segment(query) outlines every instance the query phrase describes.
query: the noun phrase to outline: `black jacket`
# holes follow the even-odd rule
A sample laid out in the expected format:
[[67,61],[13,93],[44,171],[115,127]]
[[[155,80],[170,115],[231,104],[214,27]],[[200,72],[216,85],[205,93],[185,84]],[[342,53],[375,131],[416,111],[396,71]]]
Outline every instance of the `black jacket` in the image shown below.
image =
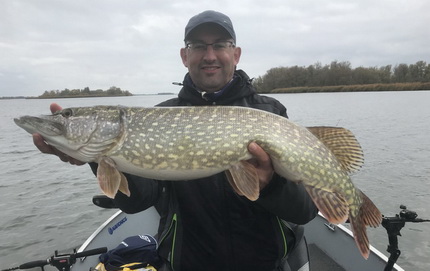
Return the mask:
[[[135,213],[155,205],[161,216],[159,232],[160,254],[169,259],[174,270],[273,270],[279,263],[280,259],[286,255],[287,245],[285,228],[281,220],[304,225],[316,216],[317,210],[303,186],[286,180],[276,174],[268,185],[261,191],[260,198],[254,202],[236,194],[229,185],[223,172],[206,178],[181,182],[156,181],[126,174],[131,192],[130,198],[118,192],[114,202],[126,213]],[[287,117],[286,108],[275,99],[259,95],[255,91],[248,76],[243,71],[237,70],[233,81],[226,88],[216,95],[205,95],[196,90],[187,74],[184,80],[184,85],[177,97],[159,104],[159,106],[193,106],[226,105],[245,106],[264,110]]]

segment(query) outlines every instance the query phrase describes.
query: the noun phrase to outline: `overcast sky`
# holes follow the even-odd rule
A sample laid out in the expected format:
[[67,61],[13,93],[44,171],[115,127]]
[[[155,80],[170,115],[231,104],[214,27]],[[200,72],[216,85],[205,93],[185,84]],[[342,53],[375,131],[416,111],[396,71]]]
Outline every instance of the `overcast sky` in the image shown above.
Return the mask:
[[184,28],[190,17],[207,9],[221,11],[232,19],[237,35],[237,45],[242,48],[242,56],[238,68],[245,70],[250,77],[263,76],[270,68],[282,66],[307,66],[319,62],[324,65],[334,60],[351,62],[352,67],[396,65],[402,63],[413,64],[420,60],[430,63],[430,0],[424,0],[293,0],[247,0],[236,1],[178,0],[172,1],[124,0],[0,0],[0,96],[37,96],[48,90],[83,88],[98,89],[107,89],[113,85],[136,94],[166,92],[178,92],[180,87],[172,85],[172,81],[181,81],[187,71],[180,59],[179,50],[183,43]]

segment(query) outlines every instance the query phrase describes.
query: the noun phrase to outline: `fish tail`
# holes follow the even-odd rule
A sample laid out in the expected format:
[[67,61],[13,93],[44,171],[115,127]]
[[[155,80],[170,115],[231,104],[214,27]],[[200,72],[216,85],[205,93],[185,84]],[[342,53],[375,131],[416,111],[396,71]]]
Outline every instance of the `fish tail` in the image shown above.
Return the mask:
[[351,208],[349,214],[349,218],[355,241],[358,248],[363,257],[366,259],[369,257],[369,242],[366,230],[366,226],[377,227],[381,224],[382,220],[382,215],[378,209],[370,199],[363,193],[357,189],[357,192],[362,199],[362,203],[356,215],[353,215]]

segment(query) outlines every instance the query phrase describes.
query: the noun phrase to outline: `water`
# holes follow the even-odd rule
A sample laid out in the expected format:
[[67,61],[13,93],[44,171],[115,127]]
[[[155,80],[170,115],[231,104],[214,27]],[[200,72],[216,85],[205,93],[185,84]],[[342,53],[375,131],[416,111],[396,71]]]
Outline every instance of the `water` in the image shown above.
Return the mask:
[[[62,162],[54,156],[40,154],[32,142],[31,136],[13,123],[13,118],[25,114],[35,115],[49,113],[49,103],[56,102],[63,106],[86,106],[100,104],[139,106],[152,106],[172,96],[160,95],[109,98],[62,99],[48,100],[0,100],[0,123],[1,127],[0,140],[0,211],[2,215],[0,222],[0,269],[14,266],[27,261],[43,259],[49,257],[56,249],[61,250],[77,247],[106,219],[113,214],[114,210],[103,210],[91,204],[92,196],[100,193],[96,180],[87,166],[73,166]],[[430,218],[430,118],[430,91],[414,92],[338,93],[300,94],[284,94],[272,95],[288,107],[289,118],[305,126],[314,126],[318,125],[346,127],[353,131],[363,148],[365,155],[365,165],[353,178],[354,183],[370,197],[385,215],[392,216],[399,212],[399,205],[404,204],[409,208],[417,212],[421,218]],[[430,223],[406,224],[399,239],[399,248],[403,251],[397,263],[407,270],[430,270],[430,262],[427,257],[430,253]],[[385,228],[368,229],[371,244],[384,253],[388,244]]]

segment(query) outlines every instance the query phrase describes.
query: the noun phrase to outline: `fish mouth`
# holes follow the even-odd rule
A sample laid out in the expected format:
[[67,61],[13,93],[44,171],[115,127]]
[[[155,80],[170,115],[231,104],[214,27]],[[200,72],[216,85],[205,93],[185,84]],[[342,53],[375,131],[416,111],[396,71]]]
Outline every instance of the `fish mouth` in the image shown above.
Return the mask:
[[58,136],[63,134],[63,125],[43,118],[30,116],[23,116],[19,118],[14,118],[14,122],[20,127],[27,131],[27,132],[31,134],[38,133],[44,136]]

